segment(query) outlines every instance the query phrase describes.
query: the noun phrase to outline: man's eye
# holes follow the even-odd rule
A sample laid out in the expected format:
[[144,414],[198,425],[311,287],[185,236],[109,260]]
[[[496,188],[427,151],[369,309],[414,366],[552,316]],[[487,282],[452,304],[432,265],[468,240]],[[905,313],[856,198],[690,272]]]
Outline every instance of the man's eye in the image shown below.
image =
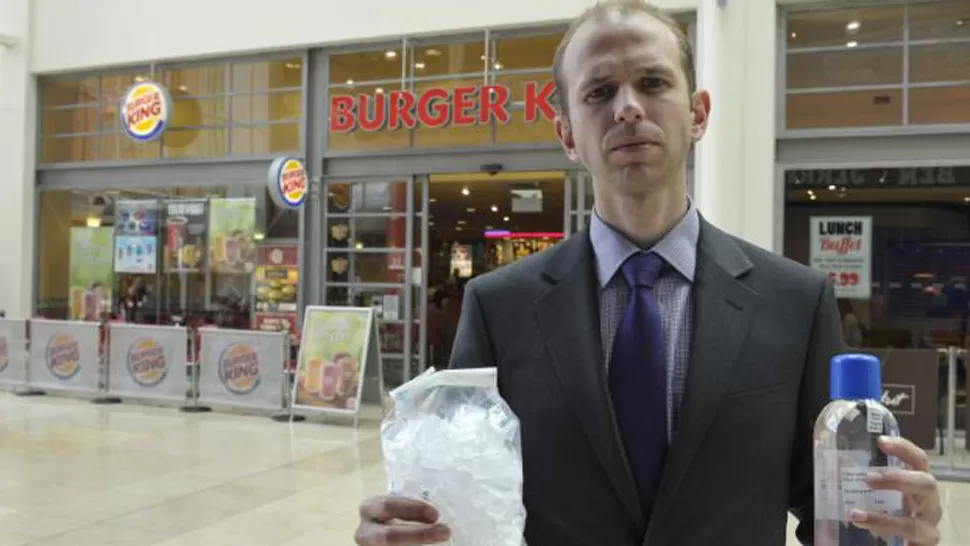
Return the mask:
[[593,90],[586,95],[586,102],[594,102],[606,99],[612,96],[614,90],[614,86],[602,86]]
[[645,78],[642,82],[642,87],[647,90],[657,90],[666,88],[668,85],[666,81],[660,78]]

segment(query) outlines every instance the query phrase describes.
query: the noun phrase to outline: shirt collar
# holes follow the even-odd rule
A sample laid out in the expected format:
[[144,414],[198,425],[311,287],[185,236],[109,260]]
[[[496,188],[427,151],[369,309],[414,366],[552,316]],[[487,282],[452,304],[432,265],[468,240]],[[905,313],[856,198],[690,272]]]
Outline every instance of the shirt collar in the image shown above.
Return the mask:
[[[688,210],[677,224],[649,249],[660,256],[689,282],[693,283],[696,265],[696,250],[700,227],[699,215],[692,201],[688,198]],[[589,235],[597,263],[598,280],[601,288],[607,285],[629,257],[642,249],[600,218],[594,208],[590,222]]]

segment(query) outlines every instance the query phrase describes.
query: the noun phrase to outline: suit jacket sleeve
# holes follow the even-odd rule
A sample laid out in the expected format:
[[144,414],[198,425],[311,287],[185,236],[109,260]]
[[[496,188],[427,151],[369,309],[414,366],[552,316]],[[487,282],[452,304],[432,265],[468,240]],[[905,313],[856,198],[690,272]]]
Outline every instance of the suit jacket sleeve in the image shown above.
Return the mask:
[[813,545],[814,525],[814,471],[813,440],[815,420],[829,400],[830,368],[831,357],[844,350],[840,316],[832,285],[825,279],[821,288],[810,339],[803,375],[799,401],[797,437],[793,448],[792,487],[790,501],[790,511],[800,521],[796,533],[798,540],[805,545]]
[[488,367],[495,365],[494,353],[480,301],[480,297],[476,282],[471,280],[466,286],[462,304],[462,308],[451,354],[449,368],[454,369]]

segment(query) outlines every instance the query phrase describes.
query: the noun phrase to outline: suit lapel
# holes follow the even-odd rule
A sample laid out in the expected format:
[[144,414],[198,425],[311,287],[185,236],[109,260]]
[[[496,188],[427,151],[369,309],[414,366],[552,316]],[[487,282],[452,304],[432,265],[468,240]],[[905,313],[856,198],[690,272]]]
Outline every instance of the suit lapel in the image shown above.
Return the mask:
[[646,522],[640,506],[632,474],[626,461],[609,398],[608,386],[600,336],[599,308],[594,259],[587,232],[583,231],[572,236],[552,252],[544,274],[551,287],[537,301],[536,313],[541,334],[564,393],[616,491],[637,527],[642,529]]
[[758,295],[740,280],[753,267],[746,255],[731,237],[702,220],[694,285],[692,293],[694,313],[690,356],[680,417],[675,430],[650,527],[652,531],[664,521],[672,499],[715,417],[726,391],[732,371],[747,335]]

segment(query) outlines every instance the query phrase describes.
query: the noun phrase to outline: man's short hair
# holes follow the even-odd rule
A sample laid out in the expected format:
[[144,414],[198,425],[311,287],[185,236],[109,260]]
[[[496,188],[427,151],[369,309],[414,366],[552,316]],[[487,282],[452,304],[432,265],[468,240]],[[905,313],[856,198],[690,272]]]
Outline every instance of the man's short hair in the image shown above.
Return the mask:
[[653,17],[661,22],[673,32],[678,42],[682,65],[687,81],[689,93],[693,94],[696,89],[696,73],[693,49],[687,37],[676,20],[661,9],[642,0],[602,0],[585,11],[571,23],[555,53],[553,68],[553,75],[555,87],[555,102],[557,107],[563,114],[567,114],[567,87],[563,78],[562,69],[562,63],[565,51],[577,30],[586,22],[604,17],[610,13],[617,12],[623,15],[642,13]]

